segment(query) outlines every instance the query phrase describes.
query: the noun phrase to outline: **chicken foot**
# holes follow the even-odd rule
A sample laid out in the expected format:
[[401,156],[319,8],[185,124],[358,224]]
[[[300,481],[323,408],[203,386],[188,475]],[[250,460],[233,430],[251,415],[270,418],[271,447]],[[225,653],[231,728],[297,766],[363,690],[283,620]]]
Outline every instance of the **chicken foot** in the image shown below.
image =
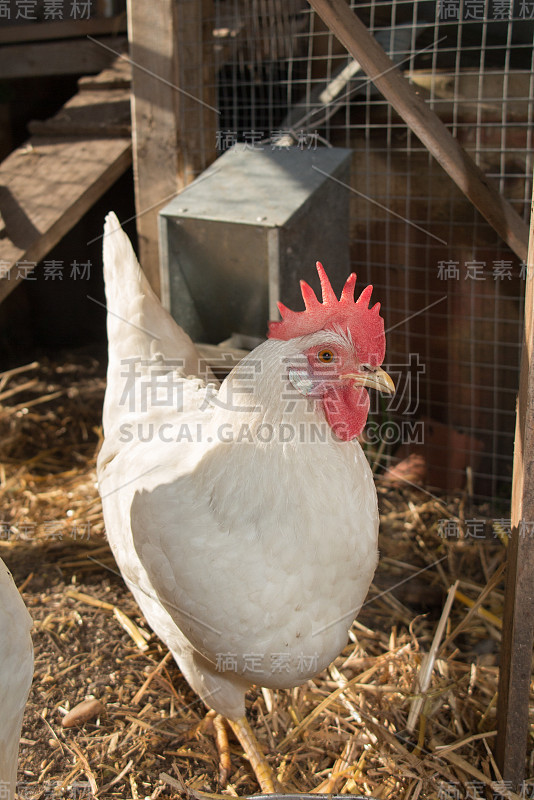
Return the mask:
[[230,726],[236,737],[243,748],[250,763],[263,793],[270,794],[279,791],[279,787],[272,773],[271,769],[255,736],[245,716],[233,721],[211,709],[207,714],[205,720],[213,729],[215,741],[219,757],[219,777],[221,785],[225,785],[232,772],[229,741],[226,723]]
[[245,716],[234,720],[227,719],[231,728],[244,750],[260,785],[262,793],[267,794],[272,794],[276,792],[275,783],[275,778],[262,750]]
[[211,710],[208,714],[213,725],[215,737],[215,741],[219,755],[219,777],[221,786],[225,786],[232,771],[229,741],[224,717]]

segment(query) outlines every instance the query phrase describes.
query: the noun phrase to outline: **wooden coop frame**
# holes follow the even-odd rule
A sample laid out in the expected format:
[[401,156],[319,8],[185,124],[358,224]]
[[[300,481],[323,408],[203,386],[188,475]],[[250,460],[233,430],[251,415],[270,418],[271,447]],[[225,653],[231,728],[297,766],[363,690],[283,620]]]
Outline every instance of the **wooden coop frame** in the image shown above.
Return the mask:
[[[512,533],[507,556],[507,575],[499,683],[497,758],[503,779],[518,784],[523,780],[528,723],[528,705],[534,635],[534,541],[520,534],[521,520],[534,520],[534,286],[531,274],[534,262],[534,228],[531,217],[530,238],[527,225],[491,183],[442,122],[407,81],[344,0],[308,0],[315,11],[466,196],[515,253],[528,264],[526,287],[524,332],[516,426],[512,505]],[[134,175],[140,258],[154,290],[159,291],[158,210],[216,158],[217,115],[213,76],[207,74],[211,62],[198,53],[198,41],[203,48],[209,40],[205,25],[212,15],[213,0],[155,0],[128,0],[128,34],[131,56],[121,60],[133,64],[131,102]],[[77,161],[81,146],[91,157],[83,179],[46,211],[25,204],[21,198],[35,196],[35,182],[42,180],[40,173],[25,169],[31,149],[20,148],[5,161],[0,171],[3,182],[17,202],[5,219],[7,231],[17,230],[16,243],[3,235],[0,245],[0,257],[13,263],[22,259],[40,260],[130,164],[130,135],[121,128],[109,140],[90,138],[90,142],[55,140],[48,155],[57,158],[62,169],[70,169]],[[0,280],[0,301],[17,284]],[[29,148],[44,148],[37,130]],[[0,67],[6,71],[15,60],[5,55]],[[195,132],[204,130],[203,147],[199,147]],[[88,48],[91,59],[104,56]],[[202,71],[187,65],[198,63],[200,57]],[[99,35],[99,26],[90,33]]]

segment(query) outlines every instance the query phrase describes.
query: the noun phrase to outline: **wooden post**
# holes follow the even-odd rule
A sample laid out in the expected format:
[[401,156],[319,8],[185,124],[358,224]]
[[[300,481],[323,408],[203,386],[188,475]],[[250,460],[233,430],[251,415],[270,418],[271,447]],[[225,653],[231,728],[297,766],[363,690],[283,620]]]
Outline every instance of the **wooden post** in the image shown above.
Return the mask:
[[382,48],[347,4],[346,0],[309,0],[310,5],[321,17],[333,33],[365,71],[378,89],[437,160],[456,184],[521,260],[526,261],[528,240],[528,227],[509,203],[488,180],[472,159],[453,137],[444,124],[406,80]]
[[513,782],[516,791],[524,777],[529,715],[529,694],[531,678],[534,634],[534,328],[534,199],[531,214],[524,317],[524,329],[519,392],[517,404],[512,496],[512,534],[507,553],[507,570],[498,699],[496,752],[498,764],[504,780]]
[[216,153],[217,112],[215,106],[215,76],[208,73],[214,57],[209,53],[211,44],[212,0],[128,0],[128,31],[132,69],[132,114],[134,174],[140,261],[154,290],[159,294],[160,288],[158,235],[158,210],[214,160]]

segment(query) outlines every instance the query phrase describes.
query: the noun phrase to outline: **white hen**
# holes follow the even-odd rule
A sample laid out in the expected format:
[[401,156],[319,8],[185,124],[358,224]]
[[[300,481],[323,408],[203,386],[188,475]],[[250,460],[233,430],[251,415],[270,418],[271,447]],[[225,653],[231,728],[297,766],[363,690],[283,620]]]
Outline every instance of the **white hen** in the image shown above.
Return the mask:
[[104,444],[98,460],[98,477],[108,538],[121,571],[152,629],[167,644],[186,679],[207,705],[228,719],[246,751],[264,790],[273,791],[273,781],[245,719],[245,693],[252,683],[274,688],[300,685],[328,665],[346,645],[347,632],[366,595],[377,563],[378,510],[371,470],[356,439],[366,421],[370,402],[365,385],[390,393],[394,385],[381,367],[385,346],[383,322],[376,307],[368,309],[370,287],[354,302],[355,275],[350,277],[338,302],[320,265],[323,303],[303,284],[306,311],[299,314],[281,306],[283,322],[271,323],[270,338],[244,359],[217,390],[189,337],[178,327],[153,294],[114,215],[109,215],[105,225],[104,264],[108,313],[109,362],[104,414]]
[[30,632],[32,625],[32,620],[12,577],[4,562],[0,558],[0,748],[0,796],[5,800],[12,800],[15,796],[19,747],[24,710],[32,682],[33,672],[33,648]]

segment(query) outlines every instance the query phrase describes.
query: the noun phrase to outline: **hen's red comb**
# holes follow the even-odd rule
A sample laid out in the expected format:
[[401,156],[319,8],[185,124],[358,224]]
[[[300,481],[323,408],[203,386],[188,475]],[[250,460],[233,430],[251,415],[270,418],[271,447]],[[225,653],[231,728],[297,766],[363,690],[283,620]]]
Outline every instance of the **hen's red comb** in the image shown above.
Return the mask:
[[[305,305],[305,310],[300,312],[293,311],[279,301],[278,306],[282,320],[269,322],[268,338],[287,340],[306,335],[322,330],[340,327],[349,331],[358,350],[367,352],[374,362],[376,358],[378,364],[382,363],[385,352],[384,320],[379,316],[380,303],[376,303],[373,307],[369,309],[369,303],[373,287],[370,285],[364,288],[358,299],[354,301],[354,290],[356,282],[356,274],[352,273],[348,278],[338,300],[321,263],[317,261],[316,265],[320,280],[322,293],[322,303],[318,300],[314,291],[304,280],[300,282],[301,290]],[[369,361],[368,357],[363,356],[364,360]]]

